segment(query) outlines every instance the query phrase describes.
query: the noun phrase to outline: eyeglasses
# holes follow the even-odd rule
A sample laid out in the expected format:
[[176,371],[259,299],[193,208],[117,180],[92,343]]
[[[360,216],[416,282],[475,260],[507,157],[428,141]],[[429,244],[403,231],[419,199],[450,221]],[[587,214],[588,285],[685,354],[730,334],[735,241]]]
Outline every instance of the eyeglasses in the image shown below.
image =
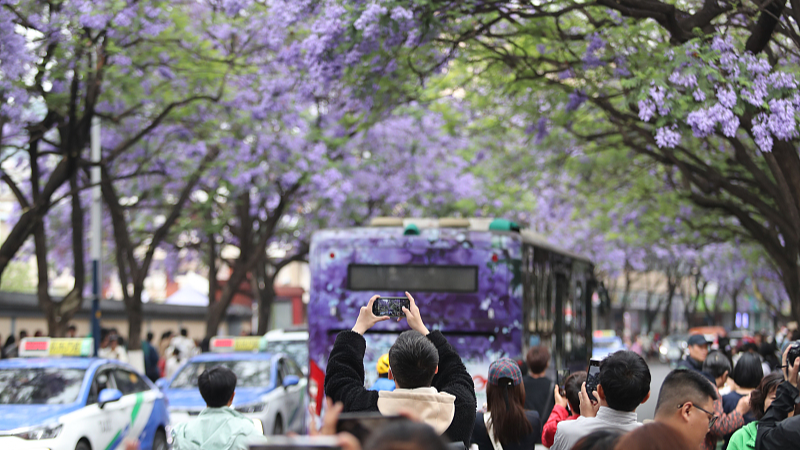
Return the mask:
[[[717,420],[718,416],[717,415],[706,410],[698,406],[691,403],[687,403],[691,406],[692,406],[705,413],[709,416],[709,421],[708,426],[709,430]],[[682,408],[686,403],[678,405],[678,409]]]

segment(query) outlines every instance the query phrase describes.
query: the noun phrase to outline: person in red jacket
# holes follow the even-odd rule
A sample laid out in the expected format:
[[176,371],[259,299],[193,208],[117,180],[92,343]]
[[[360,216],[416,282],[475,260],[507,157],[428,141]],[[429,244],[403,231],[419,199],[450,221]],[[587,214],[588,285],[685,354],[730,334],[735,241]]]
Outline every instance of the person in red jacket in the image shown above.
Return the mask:
[[555,405],[542,431],[542,444],[546,447],[551,447],[553,444],[558,424],[563,421],[568,420],[576,420],[580,415],[580,401],[579,396],[582,384],[586,381],[586,372],[577,372],[569,375],[565,381],[564,391],[566,396],[561,396],[560,386],[555,386],[554,393]]

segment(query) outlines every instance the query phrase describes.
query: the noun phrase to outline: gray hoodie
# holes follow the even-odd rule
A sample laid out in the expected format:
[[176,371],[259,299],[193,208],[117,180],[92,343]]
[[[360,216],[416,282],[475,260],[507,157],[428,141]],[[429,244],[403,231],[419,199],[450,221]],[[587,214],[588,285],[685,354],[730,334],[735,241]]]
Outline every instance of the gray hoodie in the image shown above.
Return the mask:
[[266,438],[256,428],[251,419],[229,407],[205,408],[195,420],[177,425],[172,432],[174,450],[247,450],[250,444],[266,442]]

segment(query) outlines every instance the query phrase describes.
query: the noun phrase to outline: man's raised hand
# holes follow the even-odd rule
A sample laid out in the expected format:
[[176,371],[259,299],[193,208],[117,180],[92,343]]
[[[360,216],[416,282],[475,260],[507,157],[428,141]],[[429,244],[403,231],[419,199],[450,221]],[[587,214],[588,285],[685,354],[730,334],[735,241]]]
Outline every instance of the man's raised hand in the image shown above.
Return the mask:
[[373,326],[377,323],[382,321],[389,320],[389,316],[375,316],[373,313],[373,304],[380,296],[375,294],[369,301],[367,306],[361,307],[357,321],[352,330],[353,331],[362,335]]
[[426,326],[425,326],[420,314],[420,311],[410,293],[406,292],[404,293],[409,300],[410,308],[403,307],[402,309],[406,316],[407,321],[411,329],[417,331],[426,337],[430,333]]

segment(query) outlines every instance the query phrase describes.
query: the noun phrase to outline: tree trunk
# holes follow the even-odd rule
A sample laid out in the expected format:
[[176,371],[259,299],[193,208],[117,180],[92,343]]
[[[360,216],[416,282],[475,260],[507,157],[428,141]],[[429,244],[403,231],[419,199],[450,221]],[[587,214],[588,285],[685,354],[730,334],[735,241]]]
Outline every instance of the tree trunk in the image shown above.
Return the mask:
[[[800,323],[800,266],[795,265],[794,267],[790,267],[789,270],[784,270],[782,274],[783,283],[790,301],[791,309],[791,314],[794,320]],[[781,310],[780,305],[777,310]]]
[[141,350],[141,334],[143,315],[143,305],[141,300],[143,291],[134,287],[133,295],[126,302],[126,312],[128,316],[128,340],[127,344],[128,350]]
[[268,331],[271,317],[272,307],[275,298],[274,283],[275,274],[270,276],[265,270],[264,275],[264,286],[262,289],[259,285],[259,297],[258,295],[259,306],[258,311],[259,311],[258,334],[262,335]]

